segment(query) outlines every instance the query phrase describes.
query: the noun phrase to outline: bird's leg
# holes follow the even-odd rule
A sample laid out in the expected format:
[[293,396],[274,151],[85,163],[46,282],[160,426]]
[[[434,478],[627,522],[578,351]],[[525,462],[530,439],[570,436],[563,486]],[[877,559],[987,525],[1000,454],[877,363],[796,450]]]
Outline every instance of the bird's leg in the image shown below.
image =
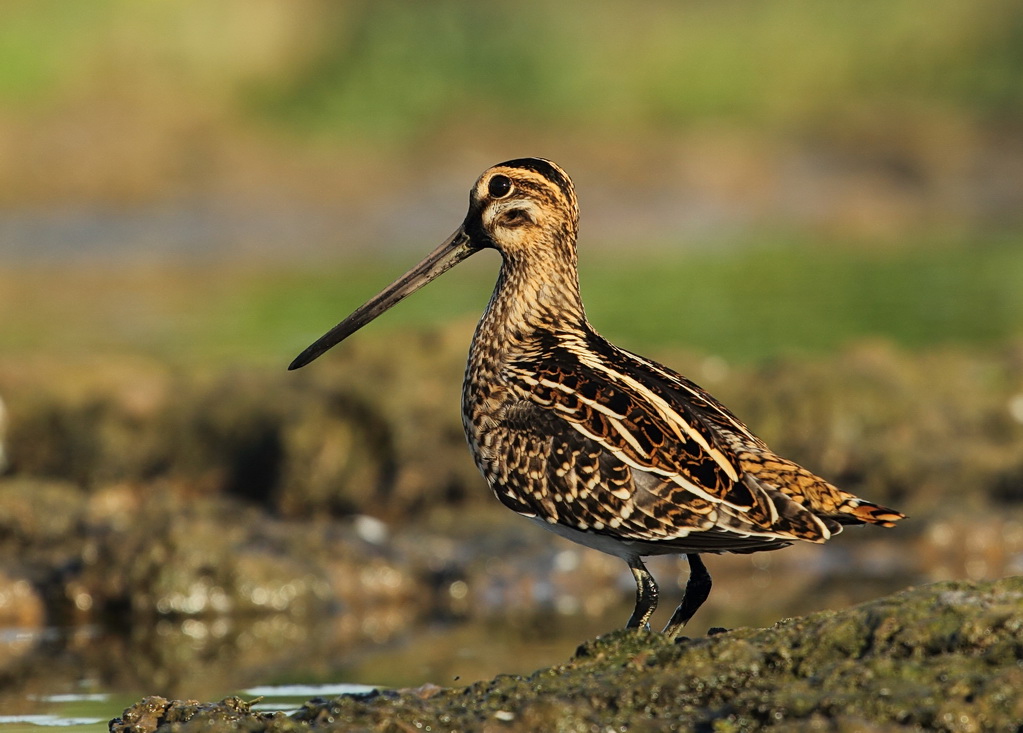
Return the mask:
[[682,602],[675,611],[664,630],[664,634],[672,639],[676,637],[708,597],[712,586],[711,577],[698,554],[686,554],[690,569],[690,575],[685,590]]
[[653,577],[646,568],[641,559],[637,557],[629,561],[629,566],[637,583],[636,606],[626,626],[628,628],[649,628],[648,622],[656,608],[658,600],[658,587]]

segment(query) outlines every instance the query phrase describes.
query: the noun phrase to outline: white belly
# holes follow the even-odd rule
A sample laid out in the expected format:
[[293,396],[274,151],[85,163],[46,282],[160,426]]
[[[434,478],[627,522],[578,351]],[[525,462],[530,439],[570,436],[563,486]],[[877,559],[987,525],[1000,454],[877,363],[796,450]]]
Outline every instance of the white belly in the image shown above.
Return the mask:
[[680,548],[658,543],[617,539],[601,534],[579,530],[560,524],[552,524],[538,517],[529,517],[537,524],[554,533],[571,541],[622,559],[628,562],[643,556],[673,554],[682,554],[686,551]]

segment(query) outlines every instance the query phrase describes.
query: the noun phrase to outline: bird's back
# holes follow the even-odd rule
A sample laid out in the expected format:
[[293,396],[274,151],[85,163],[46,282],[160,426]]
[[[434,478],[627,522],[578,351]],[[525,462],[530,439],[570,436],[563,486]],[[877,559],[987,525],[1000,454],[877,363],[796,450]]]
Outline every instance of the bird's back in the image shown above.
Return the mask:
[[[847,523],[891,524],[903,515],[846,493],[792,462],[776,455],[725,407],[693,382],[660,364],[615,347],[588,327],[542,328],[522,333],[519,342],[498,341],[487,331],[485,318],[473,342],[463,394],[463,417],[469,443],[478,466],[501,501],[514,510],[541,521],[581,542],[598,546],[604,538],[630,543],[641,553],[748,551],[778,547],[794,540],[823,542]],[[578,534],[596,536],[589,542]]]

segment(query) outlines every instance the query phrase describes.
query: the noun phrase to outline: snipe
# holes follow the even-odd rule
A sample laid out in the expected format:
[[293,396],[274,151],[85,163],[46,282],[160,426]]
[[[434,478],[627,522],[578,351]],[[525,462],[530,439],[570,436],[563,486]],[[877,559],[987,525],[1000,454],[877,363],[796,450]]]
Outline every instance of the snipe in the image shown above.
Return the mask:
[[579,292],[576,245],[578,210],[573,184],[562,168],[542,158],[511,160],[486,170],[471,189],[468,215],[455,233],[421,262],[329,331],[295,359],[290,369],[302,367],[412,293],[474,253],[492,247],[504,258],[496,288],[472,340],[462,393],[463,425],[474,460],[501,503],[560,535],[626,560],[637,582],[637,600],[628,627],[646,626],[657,604],[657,585],[641,560],[648,555],[686,554],[691,570],[683,600],[664,630],[674,638],[710,593],[711,581],[699,553],[748,552],[777,549],[796,541],[823,543],[849,523],[891,526],[904,515],[843,491],[794,463],[776,455],[723,405],[694,383],[666,367],[614,346],[595,332],[586,319]]

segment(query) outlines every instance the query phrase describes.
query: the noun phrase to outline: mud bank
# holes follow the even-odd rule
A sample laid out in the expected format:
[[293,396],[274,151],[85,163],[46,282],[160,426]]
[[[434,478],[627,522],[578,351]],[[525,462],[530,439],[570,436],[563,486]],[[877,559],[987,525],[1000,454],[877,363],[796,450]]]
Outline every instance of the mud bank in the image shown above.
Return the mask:
[[303,731],[307,730],[444,731],[482,730],[637,731],[692,730],[725,733],[771,729],[790,731],[1017,731],[1023,715],[1023,577],[990,582],[945,582],[908,590],[841,611],[829,611],[782,621],[767,629],[743,629],[671,643],[655,632],[617,631],[584,643],[570,661],[523,676],[503,676],[463,688],[427,687],[309,701],[295,714],[253,712],[248,703],[233,697],[214,704],[146,697],[109,724],[112,733],[150,733],[156,731]]

